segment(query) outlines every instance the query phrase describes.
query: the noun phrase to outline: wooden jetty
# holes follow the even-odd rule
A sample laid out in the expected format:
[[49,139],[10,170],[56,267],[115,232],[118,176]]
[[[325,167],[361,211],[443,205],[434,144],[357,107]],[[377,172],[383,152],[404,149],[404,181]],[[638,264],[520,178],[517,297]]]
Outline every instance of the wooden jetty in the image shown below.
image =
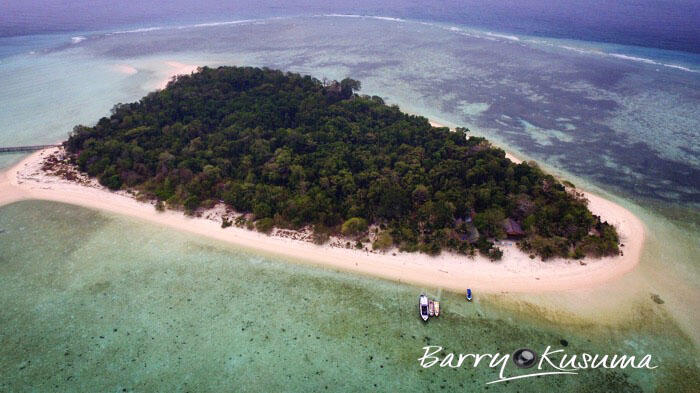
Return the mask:
[[40,145],[22,146],[0,147],[0,153],[6,153],[21,152],[34,151],[52,147],[57,147],[62,146],[59,144],[51,144],[47,145]]

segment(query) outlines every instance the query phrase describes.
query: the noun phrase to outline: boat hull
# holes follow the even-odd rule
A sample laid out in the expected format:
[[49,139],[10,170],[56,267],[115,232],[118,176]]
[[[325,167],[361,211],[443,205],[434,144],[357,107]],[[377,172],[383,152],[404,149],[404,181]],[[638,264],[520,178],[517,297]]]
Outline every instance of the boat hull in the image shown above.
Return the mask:
[[421,318],[423,321],[427,321],[429,317],[429,304],[427,296],[426,297],[423,293],[419,298],[419,314]]

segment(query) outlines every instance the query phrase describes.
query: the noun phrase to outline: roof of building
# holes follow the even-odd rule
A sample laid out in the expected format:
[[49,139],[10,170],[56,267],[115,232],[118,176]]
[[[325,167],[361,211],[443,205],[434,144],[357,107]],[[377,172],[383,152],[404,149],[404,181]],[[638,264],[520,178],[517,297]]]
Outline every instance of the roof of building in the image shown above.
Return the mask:
[[504,220],[503,226],[505,231],[508,236],[523,236],[526,234],[525,233],[520,226],[516,221],[510,218],[508,218]]

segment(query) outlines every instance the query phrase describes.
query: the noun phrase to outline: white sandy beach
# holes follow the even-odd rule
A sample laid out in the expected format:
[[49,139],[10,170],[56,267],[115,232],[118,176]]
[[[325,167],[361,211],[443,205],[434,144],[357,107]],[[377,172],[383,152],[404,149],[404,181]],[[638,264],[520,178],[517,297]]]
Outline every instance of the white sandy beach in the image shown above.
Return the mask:
[[178,75],[186,75],[196,71],[199,66],[191,64],[185,64],[180,62],[174,61],[169,61],[165,62],[166,67],[164,77],[161,77],[156,87],[158,89],[164,89],[172,78]]
[[96,185],[84,185],[46,174],[41,168],[44,159],[59,150],[52,148],[33,153],[9,170],[0,175],[0,206],[21,200],[35,199],[62,202],[129,216],[271,254],[279,255],[296,261],[403,282],[461,292],[468,287],[483,292],[544,292],[591,288],[620,277],[634,269],[639,261],[645,234],[642,222],[630,212],[617,204],[592,194],[586,193],[591,211],[616,226],[621,237],[624,255],[597,259],[587,258],[582,261],[531,259],[511,242],[505,242],[500,246],[504,251],[503,259],[497,263],[480,256],[472,258],[461,255],[443,252],[440,256],[432,257],[417,253],[404,253],[393,250],[382,254],[325,245],[319,246],[309,242],[274,236],[269,236],[245,229],[233,227],[222,229],[220,221],[204,218],[189,217],[178,211],[157,212],[152,204],[140,202],[124,192],[113,192]]
[[120,63],[112,65],[112,70],[122,75],[131,76],[143,71],[152,75],[150,79],[142,88],[147,91],[158,90],[164,89],[167,85],[175,76],[182,75],[187,75],[197,71],[200,65],[180,62],[173,60],[150,61],[131,63]]

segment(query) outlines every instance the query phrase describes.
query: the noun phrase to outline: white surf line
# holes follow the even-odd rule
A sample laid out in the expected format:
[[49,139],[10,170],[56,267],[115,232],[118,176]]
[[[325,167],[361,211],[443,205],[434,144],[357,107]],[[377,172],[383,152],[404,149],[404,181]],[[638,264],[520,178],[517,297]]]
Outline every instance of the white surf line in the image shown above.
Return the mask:
[[[345,14],[332,13],[330,14],[321,14],[313,15],[313,17],[359,18],[381,20],[399,22],[411,22],[429,26],[471,37],[483,39],[490,39],[495,38],[513,42],[517,42],[555,47],[583,54],[612,57],[622,60],[645,63],[650,65],[661,66],[693,73],[698,73],[700,71],[682,65],[674,64],[636,56],[613,52],[608,52],[598,49],[582,48],[561,44],[554,41],[549,41],[548,39],[556,40],[556,38],[550,37],[540,37],[525,35],[521,36],[484,30],[466,25],[455,25],[431,21],[427,21],[416,19],[407,19],[375,15]],[[593,41],[579,41],[589,44]]]
[[178,30],[199,28],[206,27],[212,27],[232,25],[250,24],[269,21],[290,19],[294,18],[293,16],[289,17],[284,17],[276,16],[278,17],[261,18],[245,19],[214,22],[208,22],[192,24],[174,25],[168,25],[139,28],[128,30],[120,30],[107,33],[105,35],[129,34],[149,32],[165,30]]
[[175,30],[232,25],[240,25],[279,20],[310,17],[349,18],[359,18],[398,22],[411,22],[430,26],[472,37],[484,39],[496,38],[514,42],[521,42],[556,47],[580,53],[607,56],[623,60],[641,62],[646,64],[666,67],[693,73],[700,71],[677,64],[663,62],[636,56],[585,48],[578,48],[547,41],[548,37],[541,39],[525,35],[525,37],[482,30],[465,25],[453,25],[432,21],[427,21],[377,15],[344,14],[338,13],[323,14],[268,17],[264,18],[242,19],[238,20],[167,26],[156,26],[109,32],[105,35],[140,33],[164,30]]

